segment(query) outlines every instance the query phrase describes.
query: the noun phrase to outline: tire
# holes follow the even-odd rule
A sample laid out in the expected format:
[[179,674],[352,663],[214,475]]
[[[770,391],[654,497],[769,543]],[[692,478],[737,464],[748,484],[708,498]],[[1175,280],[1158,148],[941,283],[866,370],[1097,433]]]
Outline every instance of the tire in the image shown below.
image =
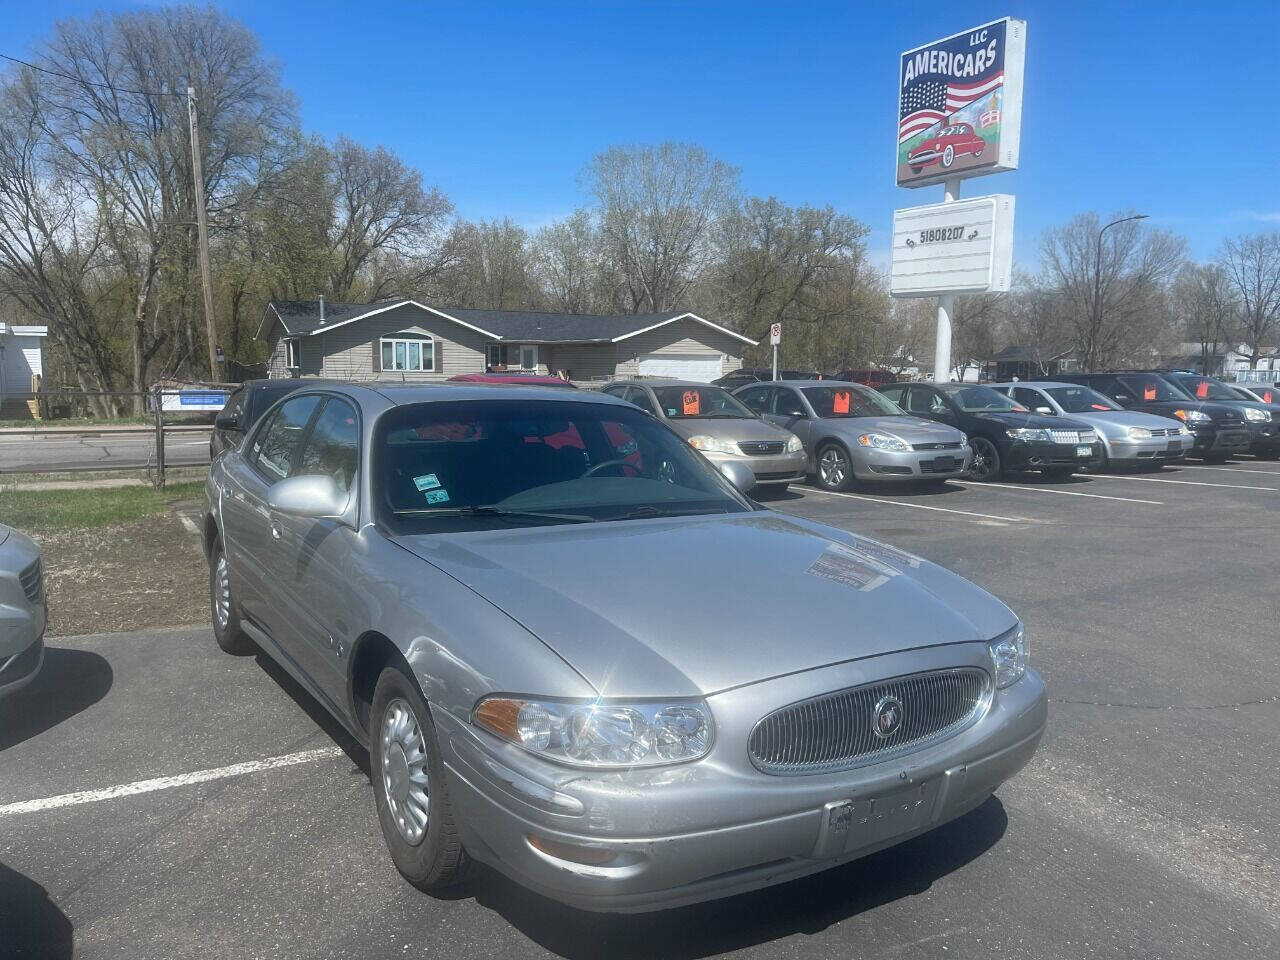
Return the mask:
[[949,145],[944,149],[941,161],[942,168],[949,168],[953,165],[955,157],[954,147]]
[[384,839],[395,867],[408,882],[426,893],[441,890],[464,881],[472,873],[472,863],[459,838],[437,739],[429,710],[416,684],[400,669],[393,665],[383,670],[376,684],[371,711],[370,740],[370,761],[376,808]]
[[819,487],[831,491],[844,491],[851,485],[853,478],[851,459],[847,451],[842,445],[833,442],[825,444],[818,449],[815,479]]
[[1075,467],[1050,467],[1043,468],[1041,472],[1043,477],[1048,480],[1060,482],[1069,478],[1075,473]]
[[975,454],[969,470],[969,478],[976,481],[994,481],[1000,479],[1003,473],[999,451],[991,441],[981,437],[973,437],[969,442]]
[[243,631],[231,587],[225,552],[220,539],[215,541],[210,552],[209,589],[214,637],[220,649],[229,654],[242,655],[254,652],[255,644]]

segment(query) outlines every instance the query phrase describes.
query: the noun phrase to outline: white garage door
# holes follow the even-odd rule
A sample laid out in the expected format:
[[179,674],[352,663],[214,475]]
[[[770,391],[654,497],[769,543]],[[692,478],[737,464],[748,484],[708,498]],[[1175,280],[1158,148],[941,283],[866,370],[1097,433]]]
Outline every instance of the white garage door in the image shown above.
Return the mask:
[[721,358],[717,355],[661,354],[644,354],[639,357],[638,371],[641,376],[664,377],[707,383],[721,376]]

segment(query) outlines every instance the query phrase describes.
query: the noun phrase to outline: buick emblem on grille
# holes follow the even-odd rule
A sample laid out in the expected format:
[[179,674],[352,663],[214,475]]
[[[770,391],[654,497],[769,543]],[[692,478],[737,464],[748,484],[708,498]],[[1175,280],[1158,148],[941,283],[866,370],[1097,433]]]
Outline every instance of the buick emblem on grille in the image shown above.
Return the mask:
[[901,725],[903,717],[903,705],[900,699],[895,696],[889,695],[881,698],[876,704],[873,715],[873,731],[878,737],[887,738],[897,732]]

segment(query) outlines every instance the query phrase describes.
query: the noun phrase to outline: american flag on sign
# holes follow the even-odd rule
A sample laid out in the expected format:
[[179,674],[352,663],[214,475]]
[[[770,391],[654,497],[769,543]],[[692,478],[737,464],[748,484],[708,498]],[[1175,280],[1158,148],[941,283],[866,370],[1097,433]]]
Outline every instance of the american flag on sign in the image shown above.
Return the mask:
[[968,84],[944,81],[940,79],[927,81],[915,84],[902,96],[900,108],[899,143],[903,143],[972,102],[991,93],[1003,84],[1003,70],[981,80]]

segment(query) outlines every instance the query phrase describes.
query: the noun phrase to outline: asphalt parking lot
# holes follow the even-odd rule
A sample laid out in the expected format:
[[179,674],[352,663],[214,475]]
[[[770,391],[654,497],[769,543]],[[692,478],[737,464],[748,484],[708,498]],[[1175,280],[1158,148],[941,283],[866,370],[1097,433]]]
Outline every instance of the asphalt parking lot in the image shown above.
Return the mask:
[[576,913],[486,873],[448,899],[427,898],[399,879],[383,849],[361,752],[269,660],[220,655],[206,626],[54,640],[38,683],[0,706],[0,955],[170,957],[794,957],[1273,957],[1280,938],[1280,608],[1277,594],[1280,464],[1245,459],[1217,467],[1194,465],[1129,476],[949,485],[944,492],[823,493],[805,487],[769,505],[872,536],[951,567],[1001,597],[1023,617],[1052,698],[1049,730],[1034,763],[978,810],[930,834],[841,868],[758,893],[655,915],[618,917]]

